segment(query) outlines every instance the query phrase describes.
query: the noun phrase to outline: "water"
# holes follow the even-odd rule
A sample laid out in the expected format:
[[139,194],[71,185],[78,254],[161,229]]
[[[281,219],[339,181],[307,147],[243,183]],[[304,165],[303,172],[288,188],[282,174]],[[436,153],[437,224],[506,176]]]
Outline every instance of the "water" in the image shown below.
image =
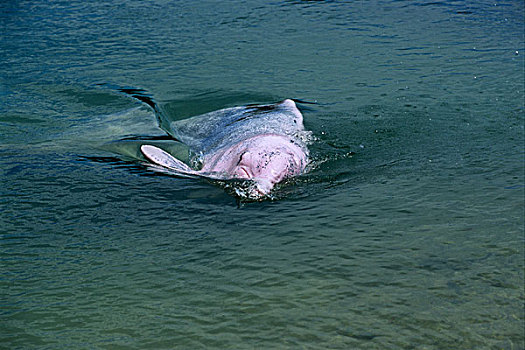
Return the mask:
[[[268,2],[116,1],[5,1],[1,3],[0,158],[1,349],[165,348],[460,349],[524,349],[524,7],[522,1],[365,1],[343,2],[283,1]],[[122,88],[142,88],[177,116],[250,102],[274,102],[287,97],[319,102],[304,107],[305,125],[318,138],[311,146],[314,170],[280,189],[272,201],[240,203],[223,188],[206,182],[155,174],[136,160],[138,141],[132,139],[163,136],[149,108],[117,91]],[[153,141],[166,144],[182,156],[185,152],[164,139]]]

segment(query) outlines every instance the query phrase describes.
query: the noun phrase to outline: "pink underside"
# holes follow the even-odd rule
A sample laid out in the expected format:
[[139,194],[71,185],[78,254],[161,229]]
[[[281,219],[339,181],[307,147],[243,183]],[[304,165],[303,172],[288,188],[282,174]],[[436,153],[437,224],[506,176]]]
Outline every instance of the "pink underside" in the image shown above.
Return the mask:
[[260,135],[250,138],[231,147],[226,148],[204,160],[204,165],[200,172],[207,172],[230,173],[237,165],[239,161],[239,156],[245,152],[249,152],[253,154],[268,153],[278,149],[286,150],[300,159],[302,164],[306,165],[307,157],[304,150],[291,142],[291,138],[283,135],[270,134]]

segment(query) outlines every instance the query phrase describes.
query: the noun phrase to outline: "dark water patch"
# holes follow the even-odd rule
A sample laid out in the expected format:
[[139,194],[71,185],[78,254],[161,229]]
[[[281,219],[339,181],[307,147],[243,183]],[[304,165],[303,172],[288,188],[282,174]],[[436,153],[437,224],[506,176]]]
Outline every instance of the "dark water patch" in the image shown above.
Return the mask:
[[192,116],[199,115],[224,108],[231,107],[253,103],[258,103],[279,100],[275,96],[264,94],[239,93],[224,91],[210,91],[208,92],[203,92],[190,96],[175,100],[168,101],[164,103],[161,103],[163,112],[169,115],[174,120]]

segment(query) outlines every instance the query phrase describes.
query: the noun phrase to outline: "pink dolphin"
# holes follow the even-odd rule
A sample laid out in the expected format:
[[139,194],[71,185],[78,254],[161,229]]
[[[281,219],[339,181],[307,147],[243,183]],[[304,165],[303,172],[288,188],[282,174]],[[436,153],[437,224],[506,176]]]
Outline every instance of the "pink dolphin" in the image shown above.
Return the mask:
[[188,145],[195,155],[194,162],[202,165],[201,169],[194,169],[157,147],[150,145],[141,145],[141,150],[145,157],[153,163],[162,167],[170,172],[180,176],[201,177],[216,180],[227,180],[231,179],[252,180],[255,185],[248,193],[249,197],[258,198],[268,195],[275,185],[284,180],[304,173],[308,160],[308,151],[306,143],[309,133],[304,130],[303,117],[293,100],[287,99],[276,104],[256,105],[228,108],[183,120],[164,123],[166,131],[178,140]]

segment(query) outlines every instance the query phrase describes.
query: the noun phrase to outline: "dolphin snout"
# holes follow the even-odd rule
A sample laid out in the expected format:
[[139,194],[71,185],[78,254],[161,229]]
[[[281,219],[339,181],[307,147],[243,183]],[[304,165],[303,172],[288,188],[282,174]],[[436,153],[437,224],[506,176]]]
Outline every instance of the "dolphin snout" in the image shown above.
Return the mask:
[[267,179],[259,178],[253,180],[255,180],[255,191],[259,193],[261,195],[268,195],[273,188],[274,187],[274,183]]

